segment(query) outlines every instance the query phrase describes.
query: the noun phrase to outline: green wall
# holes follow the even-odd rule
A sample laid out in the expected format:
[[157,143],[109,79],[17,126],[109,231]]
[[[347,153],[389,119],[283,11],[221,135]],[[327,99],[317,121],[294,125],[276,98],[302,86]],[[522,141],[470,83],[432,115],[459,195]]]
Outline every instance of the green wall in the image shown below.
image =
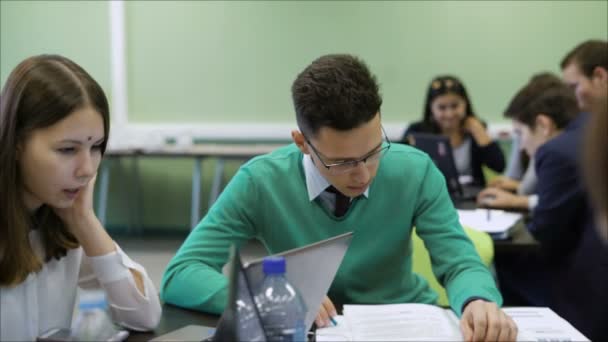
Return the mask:
[[82,2],[74,1],[11,1],[1,0],[0,5],[0,82],[3,86],[12,69],[25,58],[34,55],[46,53],[51,54],[62,54],[74,60],[87,70],[100,84],[110,97],[110,57],[109,50],[110,42],[108,10],[108,4],[101,1]]
[[380,80],[384,97],[383,113],[386,121],[399,122],[415,119],[420,115],[425,89],[430,79],[438,73],[454,73],[462,77],[469,88],[478,111],[489,121],[500,121],[503,108],[510,97],[532,73],[542,70],[558,71],[558,62],[565,52],[579,42],[590,37],[607,38],[607,2],[511,2],[483,1],[461,2],[412,1],[396,2],[324,2],[304,1],[228,2],[184,2],[179,4],[158,2],[127,2],[127,18],[129,69],[130,119],[140,122],[189,121],[214,122],[266,121],[273,122],[293,122],[289,88],[297,73],[315,58],[326,53],[347,52],[359,55],[367,61]]
[[[275,122],[290,123],[293,119],[289,88],[297,73],[319,55],[337,52],[355,53],[365,59],[379,78],[384,96],[383,114],[385,122],[404,124],[419,117],[426,85],[438,73],[451,73],[461,76],[468,88],[478,113],[490,123],[503,122],[501,113],[509,98],[533,73],[544,70],[559,72],[558,63],[565,53],[579,42],[591,38],[608,39],[608,1],[462,1],[387,2],[309,1],[196,2],[126,1],[125,5],[129,120],[135,123]],[[0,2],[0,80],[3,85],[12,68],[25,57],[41,53],[60,53],[72,58],[88,70],[110,95],[110,40],[109,3],[100,1],[4,1]],[[113,162],[108,215],[109,226],[120,227],[140,223],[147,228],[188,228],[192,160],[144,159],[138,162],[140,178],[134,178],[130,171],[130,161]],[[202,210],[205,210],[213,162],[204,165]],[[137,182],[144,188],[139,206],[133,206],[134,194],[128,189]],[[238,165],[234,164],[227,172],[228,178]]]
[[[129,109],[129,117],[132,122],[293,122],[293,114],[290,101],[289,87],[297,73],[314,58],[326,53],[347,52],[359,55],[368,62],[382,84],[385,122],[405,122],[419,117],[426,85],[433,76],[440,73],[453,73],[462,77],[469,89],[478,112],[489,122],[502,121],[500,113],[511,95],[533,73],[543,70],[558,71],[558,62],[565,52],[584,39],[608,37],[608,1],[446,1],[356,1],[218,1],[127,1],[125,5]],[[1,1],[1,67],[0,78],[3,83],[11,69],[26,56],[44,52],[62,53],[82,64],[109,90],[109,4],[102,1]]]

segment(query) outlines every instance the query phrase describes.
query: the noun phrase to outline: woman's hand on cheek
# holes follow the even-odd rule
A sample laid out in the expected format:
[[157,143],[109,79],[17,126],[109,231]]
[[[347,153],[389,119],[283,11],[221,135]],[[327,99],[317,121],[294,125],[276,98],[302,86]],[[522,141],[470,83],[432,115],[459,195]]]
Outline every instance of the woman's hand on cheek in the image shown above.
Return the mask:
[[84,186],[80,189],[72,205],[65,208],[53,208],[55,212],[61,219],[72,233],[78,236],[79,230],[83,229],[82,227],[88,226],[91,220],[95,220],[96,218],[93,208],[93,197],[96,175]]

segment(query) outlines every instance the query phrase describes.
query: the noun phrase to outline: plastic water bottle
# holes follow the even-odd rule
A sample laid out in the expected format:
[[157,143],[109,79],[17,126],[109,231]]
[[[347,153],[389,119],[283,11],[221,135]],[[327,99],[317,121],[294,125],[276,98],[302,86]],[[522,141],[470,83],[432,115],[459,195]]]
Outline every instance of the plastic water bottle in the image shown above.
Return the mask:
[[104,293],[100,291],[96,292],[82,292],[80,298],[78,315],[74,323],[72,330],[72,339],[78,341],[104,341],[113,340],[118,332],[116,328],[107,313],[107,301]]
[[277,342],[306,341],[306,333],[304,324],[307,310],[305,304],[296,289],[287,280],[285,274],[286,269],[284,257],[266,257],[263,261],[263,270],[265,277],[256,299],[266,334],[269,341]]

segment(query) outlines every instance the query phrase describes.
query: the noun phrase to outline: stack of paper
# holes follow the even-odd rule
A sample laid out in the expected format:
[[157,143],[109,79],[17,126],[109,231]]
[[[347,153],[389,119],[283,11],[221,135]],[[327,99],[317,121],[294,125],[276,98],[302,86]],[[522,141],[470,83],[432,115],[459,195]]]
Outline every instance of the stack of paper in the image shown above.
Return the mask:
[[488,233],[494,238],[504,238],[508,237],[508,233],[523,216],[519,213],[509,212],[501,210],[489,209],[475,209],[473,210],[457,210],[459,216],[459,220],[462,226],[468,227],[472,229]]
[[[451,310],[425,304],[391,304],[387,305],[344,305],[344,316],[336,316],[337,325],[316,330],[316,342],[351,341],[462,341],[463,337],[460,328],[458,319]],[[505,313],[512,317],[518,327],[517,341],[590,341],[579,332],[569,323],[548,308],[529,307],[504,308]]]
[[518,340],[527,341],[588,341],[590,340],[577,330],[568,322],[548,308],[536,307],[513,307],[503,309],[515,322],[522,333],[518,336]]
[[458,320],[452,312],[433,305],[419,304],[391,304],[387,305],[344,305],[344,316],[337,316],[337,326],[317,330],[317,341],[321,342],[326,341],[458,341],[463,339],[458,326]]

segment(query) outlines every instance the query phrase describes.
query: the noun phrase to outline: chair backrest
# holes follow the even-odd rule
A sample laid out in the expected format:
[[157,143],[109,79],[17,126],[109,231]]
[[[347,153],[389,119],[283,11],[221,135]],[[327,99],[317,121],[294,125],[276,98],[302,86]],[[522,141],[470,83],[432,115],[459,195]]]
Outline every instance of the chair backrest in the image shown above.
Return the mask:
[[[413,253],[412,257],[413,263],[413,271],[420,275],[427,280],[431,288],[438,293],[439,296],[437,304],[441,306],[449,306],[449,304],[445,289],[440,284],[432,272],[430,257],[428,252],[423,242],[417,235],[415,229],[412,234],[412,245]],[[473,243],[478,254],[486,267],[490,267],[493,261],[494,253],[494,247],[492,239],[487,233],[476,231],[470,228],[464,227],[465,232]]]

